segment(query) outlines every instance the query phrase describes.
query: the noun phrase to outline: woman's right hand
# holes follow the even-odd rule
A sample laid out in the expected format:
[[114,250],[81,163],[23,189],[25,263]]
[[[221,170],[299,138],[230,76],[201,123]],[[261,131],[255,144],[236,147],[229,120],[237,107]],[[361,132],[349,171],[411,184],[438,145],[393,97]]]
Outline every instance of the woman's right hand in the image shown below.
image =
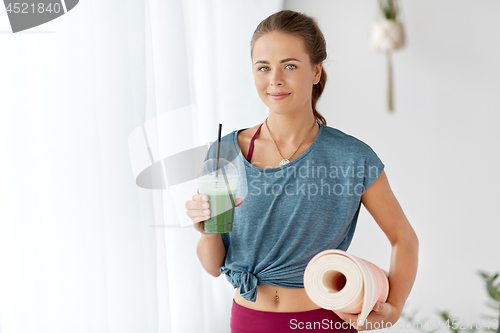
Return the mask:
[[[194,228],[199,232],[203,234],[209,234],[204,232],[204,227],[202,222],[210,219],[210,206],[208,200],[208,196],[201,194],[193,194],[192,200],[186,201],[185,206],[187,210],[186,215],[190,217],[194,225]],[[235,208],[241,205],[244,199],[241,198],[235,198]]]

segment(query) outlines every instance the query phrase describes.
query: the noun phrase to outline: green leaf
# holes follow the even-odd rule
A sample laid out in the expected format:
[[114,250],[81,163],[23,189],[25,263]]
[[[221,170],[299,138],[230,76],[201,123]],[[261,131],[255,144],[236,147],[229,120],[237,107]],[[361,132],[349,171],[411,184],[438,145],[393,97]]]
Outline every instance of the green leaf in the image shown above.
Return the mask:
[[494,284],[495,280],[499,277],[500,273],[496,273],[491,275],[486,272],[482,271],[478,271],[478,274],[482,277],[486,284],[486,289],[489,296],[491,298],[496,301],[500,302],[500,283],[496,284],[497,285]]
[[477,274],[481,275],[482,278],[487,280],[488,278],[489,280],[489,274],[483,271],[479,271],[481,270],[477,271]]
[[382,12],[384,16],[387,20],[392,20],[396,19],[396,14],[394,0],[379,0],[379,5]]
[[437,313],[445,323],[449,320],[449,325],[446,326],[448,329],[455,333],[459,333],[460,331],[460,329],[456,328],[454,329],[452,324],[451,323],[452,319],[449,314],[448,311],[438,311]]
[[493,299],[499,301],[500,301],[500,299],[498,296],[498,292],[495,287],[494,287],[490,281],[488,281],[487,285],[486,283],[486,288],[489,296]]

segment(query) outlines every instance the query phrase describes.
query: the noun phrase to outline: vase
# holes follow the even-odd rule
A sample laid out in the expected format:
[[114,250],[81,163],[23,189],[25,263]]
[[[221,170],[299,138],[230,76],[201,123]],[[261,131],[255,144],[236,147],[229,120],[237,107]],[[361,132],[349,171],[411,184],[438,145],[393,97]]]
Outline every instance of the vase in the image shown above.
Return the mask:
[[370,35],[371,45],[374,49],[380,52],[386,52],[393,51],[399,49],[403,47],[405,43],[405,37],[403,25],[400,21],[396,20],[378,19],[380,20],[376,20],[372,27]]

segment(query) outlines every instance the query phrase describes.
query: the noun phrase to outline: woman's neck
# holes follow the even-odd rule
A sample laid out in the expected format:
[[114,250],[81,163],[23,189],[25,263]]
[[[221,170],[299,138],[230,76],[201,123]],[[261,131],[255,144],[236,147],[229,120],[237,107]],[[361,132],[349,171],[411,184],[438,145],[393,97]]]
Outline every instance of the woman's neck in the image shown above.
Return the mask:
[[[270,112],[267,123],[273,139],[280,146],[295,146],[301,143],[313,130],[313,125],[316,126],[316,120],[312,111],[310,113],[298,115],[299,114],[288,114],[282,115]],[[267,126],[264,124],[263,128],[267,130]]]

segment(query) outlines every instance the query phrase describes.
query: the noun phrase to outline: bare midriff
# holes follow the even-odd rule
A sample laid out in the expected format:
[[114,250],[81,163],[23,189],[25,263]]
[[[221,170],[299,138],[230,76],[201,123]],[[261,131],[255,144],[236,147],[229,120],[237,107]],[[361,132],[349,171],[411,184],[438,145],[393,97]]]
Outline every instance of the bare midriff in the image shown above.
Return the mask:
[[279,287],[270,285],[258,285],[256,302],[252,302],[245,299],[240,295],[240,287],[236,288],[234,300],[237,304],[251,309],[270,312],[297,312],[313,310],[320,308],[310,300],[304,288],[299,288],[295,289]]

